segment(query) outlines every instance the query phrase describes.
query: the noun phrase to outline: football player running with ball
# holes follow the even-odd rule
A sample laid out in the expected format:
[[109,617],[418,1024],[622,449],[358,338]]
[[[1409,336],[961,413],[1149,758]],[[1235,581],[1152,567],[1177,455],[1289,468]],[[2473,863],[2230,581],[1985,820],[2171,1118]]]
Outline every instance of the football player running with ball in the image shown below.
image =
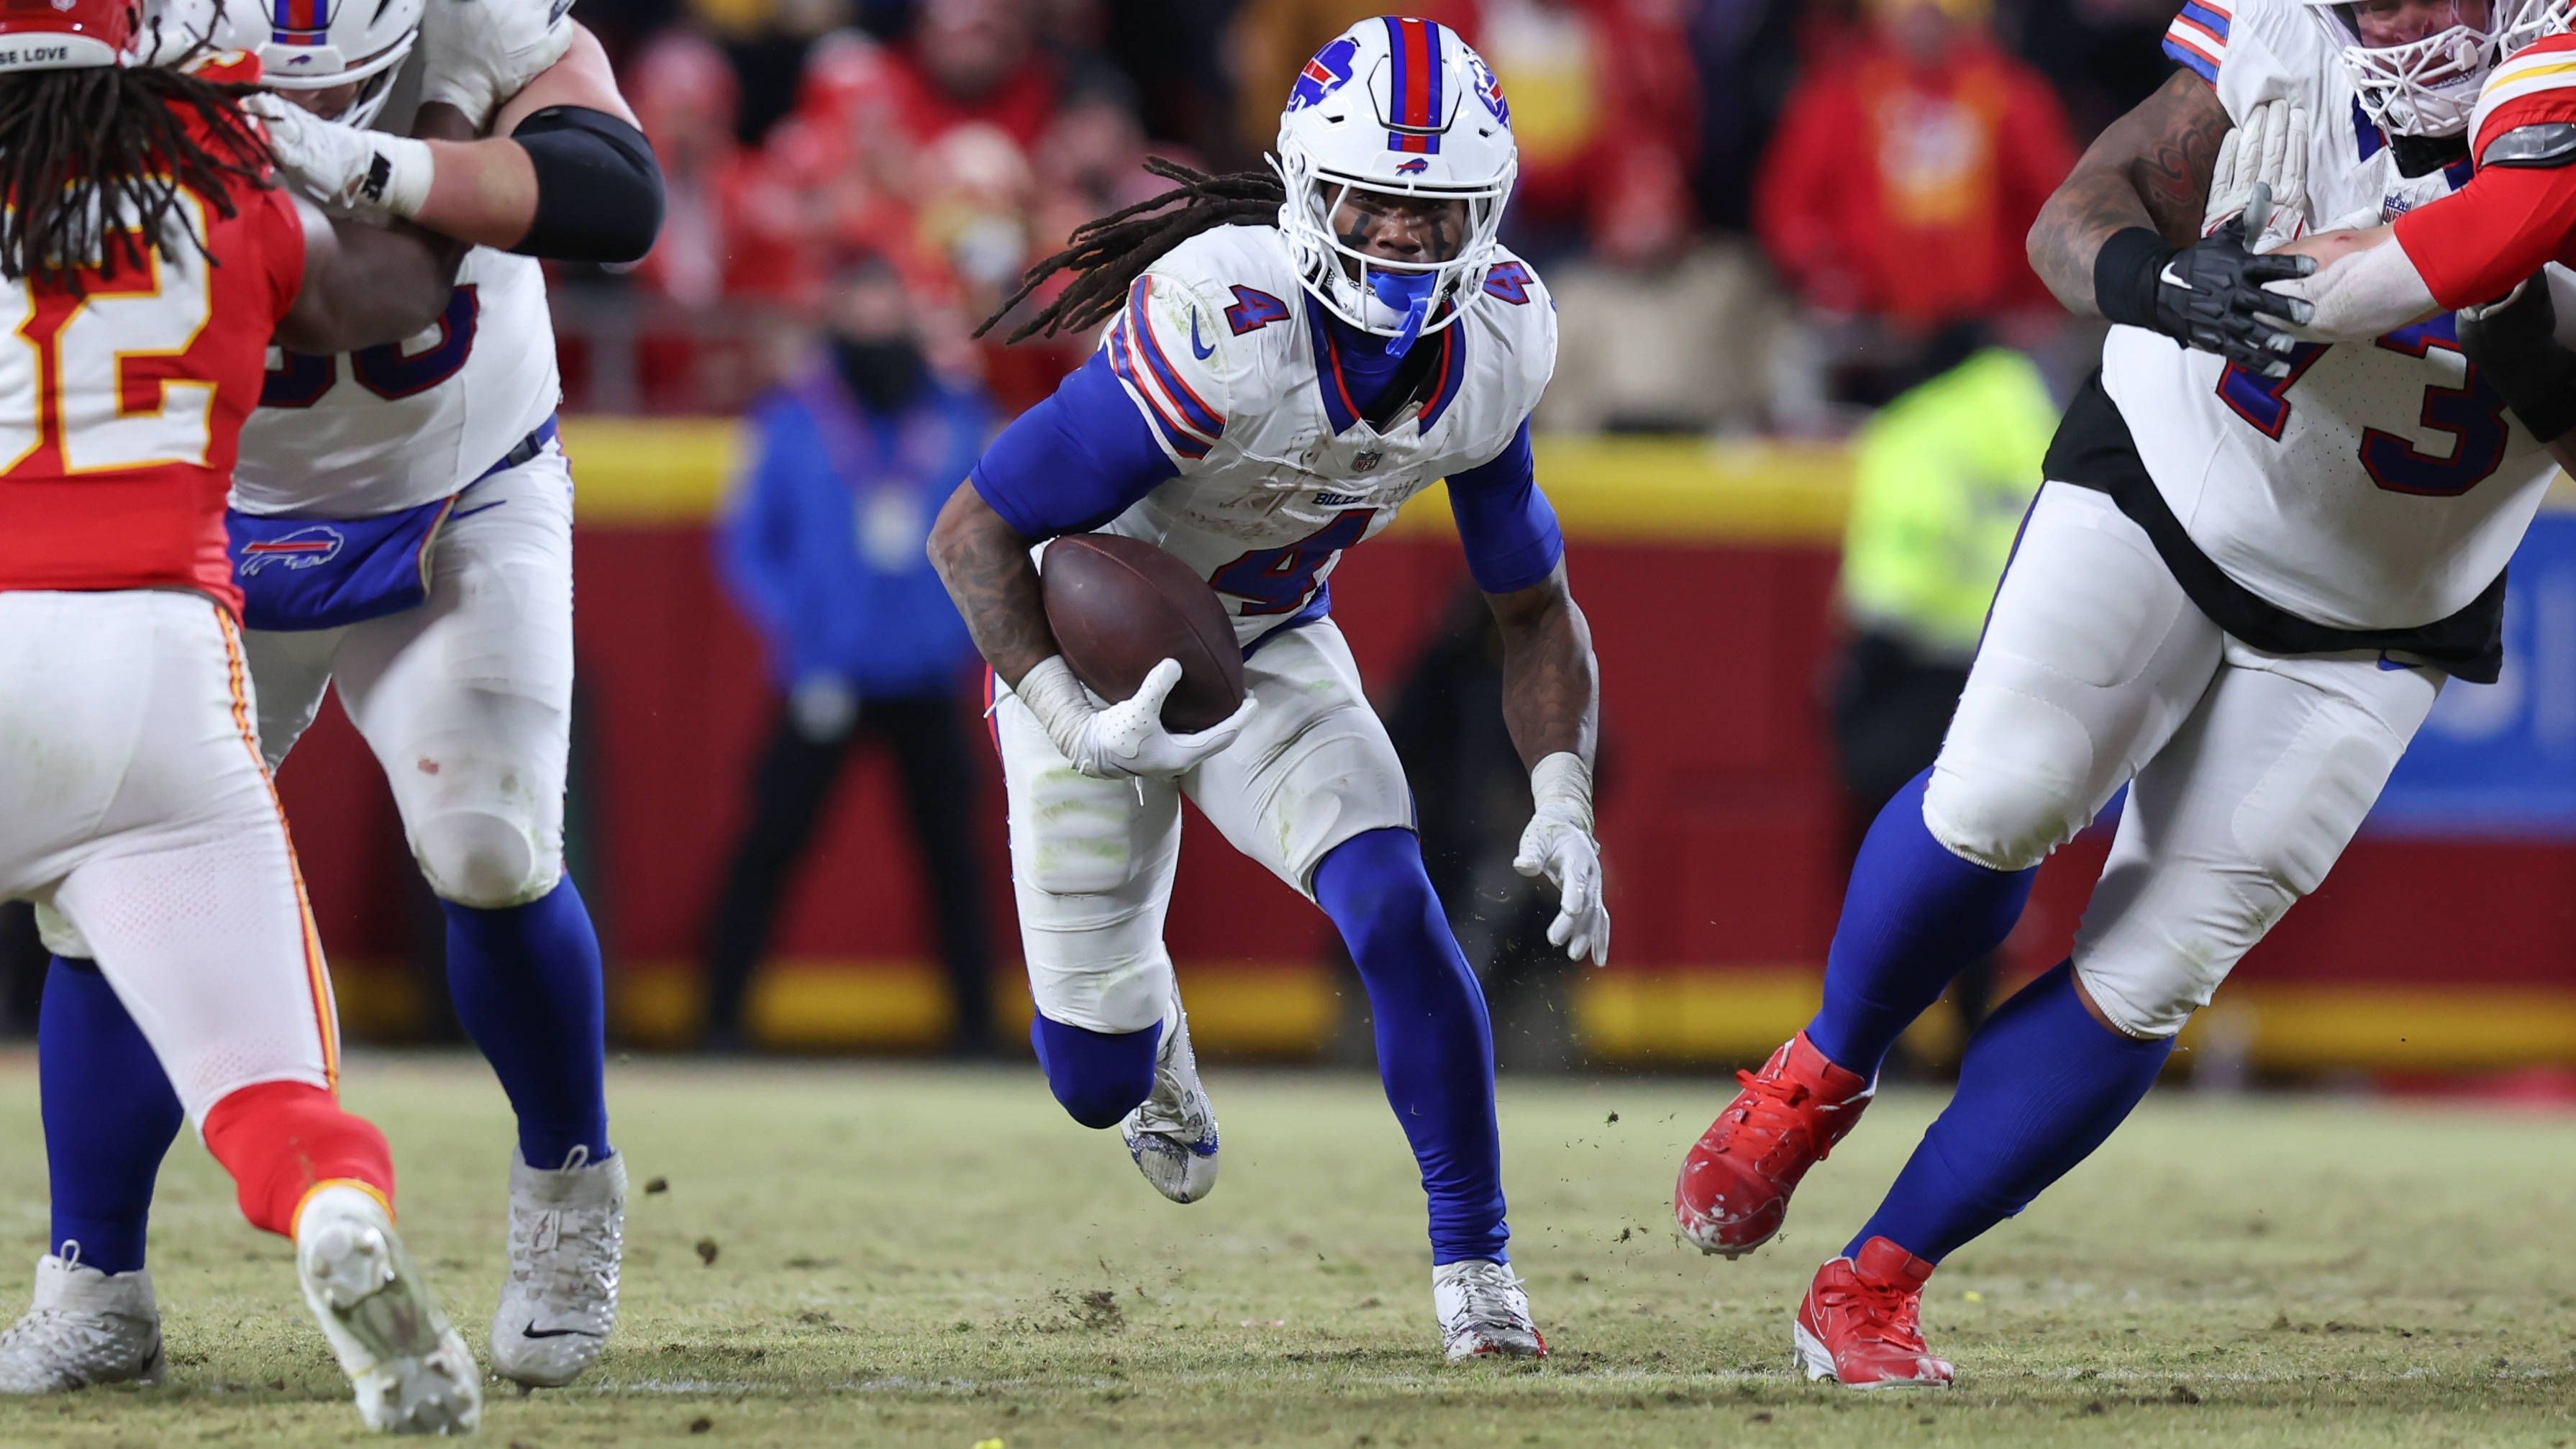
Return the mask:
[[[361,220],[399,219],[471,243],[447,309],[420,336],[341,354],[292,346],[275,356],[243,441],[230,518],[261,749],[272,767],[284,759],[332,686],[383,766],[412,849],[448,921],[448,973],[458,1017],[494,1068],[519,1120],[509,1171],[508,1271],[489,1340],[494,1371],[526,1385],[562,1385],[594,1361],[615,1323],[626,1175],[606,1136],[601,953],[585,908],[561,864],[572,676],[571,479],[553,421],[559,390],[539,257],[628,261],[648,250],[660,215],[660,177],[595,39],[545,0],[283,0],[282,0],[231,14],[223,40],[258,54],[279,97],[264,98],[278,168],[310,195]],[[54,951],[38,1037],[54,1221],[30,1311],[0,1339],[0,1392],[49,1392],[146,1375],[159,1361],[161,1335],[143,1248],[154,1177],[181,1116],[136,1027],[62,920],[45,921]]]
[[[292,1238],[302,1294],[351,1380],[368,1427],[405,1432],[471,1432],[480,1417],[480,1370],[440,1312],[393,1224],[393,1169],[384,1136],[338,1103],[336,1026],[325,966],[282,814],[254,735],[222,503],[271,340],[324,350],[387,344],[430,324],[447,304],[458,249],[415,233],[333,223],[274,184],[268,142],[245,110],[259,96],[256,60],[188,50],[184,68],[151,64],[136,50],[135,0],[55,0],[0,10],[0,308],[22,318],[0,355],[0,617],[0,897],[39,901],[95,943],[100,994],[124,1003],[146,1045],[138,1063],[234,1179],[241,1211],[254,1226]],[[72,1372],[110,1359],[121,1377],[158,1378],[162,1355],[125,1364],[121,1344],[73,1335],[58,1342]],[[89,1105],[52,1094],[48,1121]]]
[[[1358,23],[1313,56],[1296,79],[1279,131],[1275,171],[1208,177],[1158,164],[1180,189],[1086,226],[1029,281],[1068,271],[1071,284],[1019,334],[1111,324],[1091,359],[996,441],[938,518],[929,549],[1000,686],[993,719],[1006,774],[1014,882],[1037,1018],[1031,1035],[1055,1096],[1085,1126],[1118,1127],[1146,1179],[1174,1202],[1196,1202],[1215,1185],[1219,1140],[1163,936],[1185,793],[1231,843],[1317,903],[1340,929],[1370,997],[1383,1085],[1416,1154],[1429,1204],[1434,1304],[1447,1356],[1540,1356],[1547,1350],[1508,1259],[1487,1008],[1424,871],[1406,779],[1329,611],[1328,576],[1344,550],[1382,529],[1406,500],[1443,477],[1471,568],[1505,635],[1504,714],[1531,774],[1535,804],[1518,863],[1562,892],[1552,939],[1598,962],[1609,946],[1589,787],[1599,689],[1588,629],[1570,595],[1555,515],[1535,484],[1527,419],[1550,376],[1556,341],[1551,302],[1532,270],[1495,240],[1518,161],[1502,89],[1480,57],[1446,26],[1390,16]],[[1196,734],[1167,734],[1159,712],[1180,671],[1167,660],[1131,699],[1104,703],[1078,683],[1049,630],[1032,546],[1091,530],[1157,544],[1207,581],[1232,618],[1249,696],[1234,717]]]
[[[1816,1276],[1794,1322],[1794,1348],[1809,1375],[1857,1387],[1948,1384],[1952,1367],[1928,1350],[1918,1317],[1924,1280],[1946,1256],[2023,1207],[2105,1140],[2154,1083],[2187,1019],[2286,910],[2316,888],[2361,823],[2447,678],[2496,678],[2504,568],[2546,488],[2547,458],[2465,358],[2449,315],[2369,340],[2295,349],[2279,324],[2310,320],[2306,306],[2263,289],[2305,273],[2308,259],[2252,254],[2248,240],[2318,222],[2375,221],[2436,202],[2468,176],[2462,133],[2496,50],[2490,0],[2188,0],[2167,36],[2181,71],[2095,143],[2033,227],[2032,262],[2070,308],[2112,320],[2102,371],[2070,407],[1938,762],[1880,814],[1859,856],[1827,965],[1822,1011],[1745,1085],[1687,1157],[1674,1199],[1683,1233],[1710,1253],[1742,1254],[1776,1234],[1797,1181],[1862,1115],[1885,1051],[1961,969],[1997,948],[2020,915],[2037,866],[2128,785],[2127,807],[2070,959],[2006,1002],[1969,1041],[1955,1094],[1872,1217]],[[2252,178],[2280,181],[2285,220],[2267,218]]]

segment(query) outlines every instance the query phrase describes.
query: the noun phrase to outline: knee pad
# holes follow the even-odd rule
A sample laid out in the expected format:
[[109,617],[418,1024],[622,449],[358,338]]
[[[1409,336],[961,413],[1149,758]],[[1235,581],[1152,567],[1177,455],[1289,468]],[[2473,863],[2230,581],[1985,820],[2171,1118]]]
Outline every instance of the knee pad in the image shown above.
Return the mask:
[[2103,968],[2092,962],[2079,960],[2074,970],[2087,995],[2118,1032],[2147,1042],[2175,1038],[2200,1006],[2205,1005],[2225,971],[2212,972],[2204,982],[2198,973],[2178,969],[2152,981],[2137,973]]
[[2034,867],[2077,833],[2090,818],[2088,803],[2075,797],[2084,788],[2080,772],[2060,773],[2033,756],[2014,761],[1991,755],[1953,768],[1946,751],[1924,792],[1923,817],[1926,828],[1942,846],[1966,861],[1997,871],[2014,872]]
[[412,839],[418,865],[435,894],[444,901],[476,909],[503,909],[526,904],[551,892],[560,878],[562,865],[559,841],[550,846],[540,842],[530,822],[480,810],[457,810],[433,816],[419,824]]
[[1152,1093],[1162,1027],[1160,1023],[1132,1033],[1102,1033],[1054,1021],[1041,1014],[1032,1020],[1031,1040],[1056,1098],[1078,1123],[1098,1130],[1114,1126]]

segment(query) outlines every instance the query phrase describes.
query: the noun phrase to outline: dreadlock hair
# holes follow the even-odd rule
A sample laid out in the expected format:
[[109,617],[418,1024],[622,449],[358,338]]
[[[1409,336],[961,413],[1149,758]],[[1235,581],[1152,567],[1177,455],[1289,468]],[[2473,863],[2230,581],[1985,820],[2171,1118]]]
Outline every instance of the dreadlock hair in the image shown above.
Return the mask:
[[162,64],[36,71],[0,77],[0,201],[0,280],[44,279],[80,295],[88,267],[112,278],[123,266],[146,266],[149,248],[176,262],[180,244],[169,232],[173,215],[200,256],[208,244],[179,202],[183,190],[197,194],[225,220],[237,214],[233,193],[239,183],[265,184],[273,159],[267,142],[240,106],[259,87],[214,81]]
[[1285,200],[1285,187],[1274,173],[1257,169],[1212,176],[1158,156],[1145,162],[1147,172],[1178,183],[1176,188],[1076,227],[1065,250],[1035,263],[1024,275],[1023,284],[972,334],[980,339],[1058,271],[1075,274],[1064,292],[1007,335],[1011,344],[1036,336],[1089,331],[1116,313],[1130,285],[1153,263],[1183,241],[1220,225],[1274,222]]

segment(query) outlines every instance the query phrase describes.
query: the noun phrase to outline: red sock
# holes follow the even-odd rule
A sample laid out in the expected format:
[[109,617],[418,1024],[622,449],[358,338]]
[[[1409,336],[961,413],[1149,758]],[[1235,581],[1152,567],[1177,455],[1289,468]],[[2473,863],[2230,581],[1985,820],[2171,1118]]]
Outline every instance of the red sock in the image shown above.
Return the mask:
[[329,1182],[348,1182],[375,1193],[391,1208],[394,1180],[388,1145],[378,1128],[342,1108],[333,1093],[305,1083],[279,1081],[258,1084],[227,1094],[205,1115],[203,1136],[209,1150],[236,1180],[240,1209],[253,1226],[291,1238],[297,1211],[313,1187]]

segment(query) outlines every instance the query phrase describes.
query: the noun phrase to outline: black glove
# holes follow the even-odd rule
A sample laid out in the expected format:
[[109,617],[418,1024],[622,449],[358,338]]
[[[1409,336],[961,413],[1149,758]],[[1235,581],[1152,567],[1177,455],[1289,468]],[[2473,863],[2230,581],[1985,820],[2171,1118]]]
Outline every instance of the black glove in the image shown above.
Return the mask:
[[2576,427],[2576,355],[2556,342],[2554,306],[2545,274],[2534,274],[2502,301],[2457,312],[2457,340],[2470,363],[2526,427],[2543,443],[2554,442]]
[[2148,228],[2129,228],[2110,237],[2096,257],[2096,305],[2108,321],[2145,327],[2269,377],[2286,376],[2291,363],[2285,354],[2296,344],[2285,328],[2308,320],[2314,311],[2306,301],[2263,290],[2266,283],[2304,277],[2316,270],[2313,258],[2251,253],[2247,240],[2259,232],[2269,199],[2265,193],[2248,209],[2190,247],[2174,249]]

